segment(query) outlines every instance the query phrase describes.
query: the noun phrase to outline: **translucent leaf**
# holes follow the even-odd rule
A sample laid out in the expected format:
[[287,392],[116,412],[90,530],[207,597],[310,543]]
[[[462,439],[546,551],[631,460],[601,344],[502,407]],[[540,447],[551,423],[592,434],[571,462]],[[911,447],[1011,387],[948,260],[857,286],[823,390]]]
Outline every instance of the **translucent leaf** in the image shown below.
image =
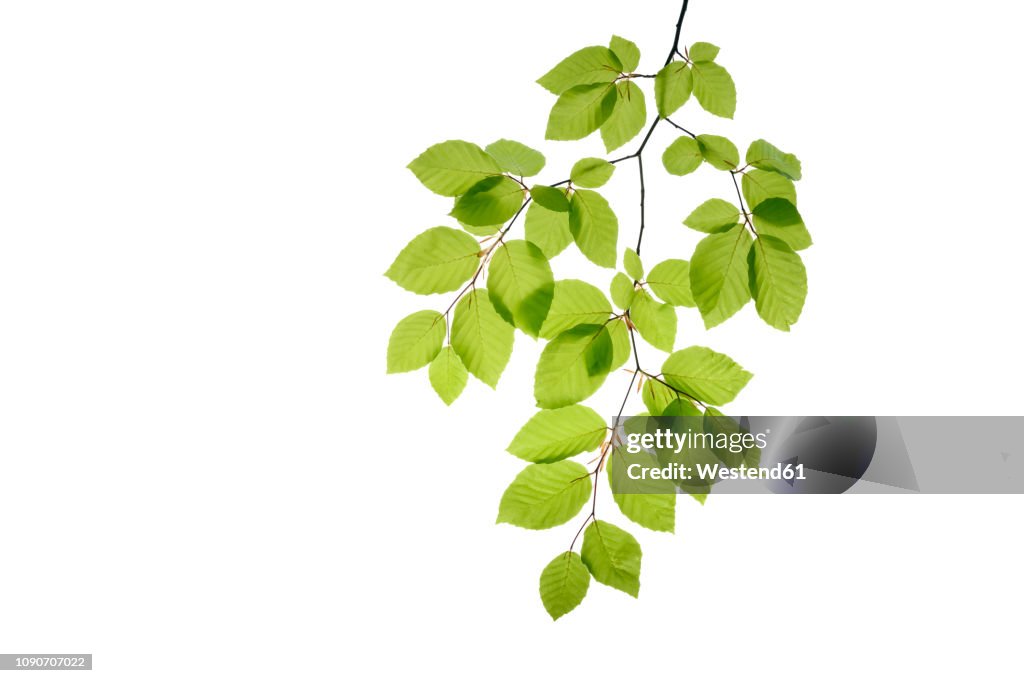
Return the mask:
[[675,309],[670,305],[657,302],[647,294],[645,290],[639,289],[630,307],[630,318],[643,338],[654,347],[667,352],[671,352],[673,348],[677,329],[677,318]]
[[473,290],[461,299],[455,309],[451,335],[451,344],[469,372],[491,387],[495,387],[511,355],[514,338],[513,328],[493,309],[486,289],[479,288]]
[[759,139],[751,143],[746,154],[746,163],[759,169],[776,172],[794,180],[801,180],[801,164],[798,158],[792,154],[785,153],[763,139]]
[[541,354],[535,374],[534,394],[538,406],[544,408],[558,408],[576,403],[590,396],[603,384],[612,365],[614,349],[611,337],[605,325],[580,325],[560,334],[548,343]]
[[644,129],[647,119],[647,115],[645,97],[643,92],[633,81],[628,81],[617,86],[618,97],[613,112],[601,126],[600,131],[605,145],[606,151],[610,152],[622,146],[637,136]]
[[807,280],[806,271],[800,256],[785,242],[769,236],[762,235],[756,240],[750,255],[750,287],[758,313],[763,320],[775,328],[786,331],[797,322],[802,310],[807,292]]
[[564,250],[572,241],[572,235],[569,228],[569,217],[567,212],[558,212],[552,211],[535,202],[530,205],[526,212],[525,219],[525,235],[527,240],[537,245],[549,259],[553,258]]
[[755,169],[744,172],[742,180],[742,192],[749,208],[754,208],[767,199],[774,198],[785,198],[795,205],[797,196],[795,187],[792,181],[777,173]]
[[633,357],[632,339],[624,319],[620,318],[608,323],[606,327],[612,340],[613,352],[612,363],[609,370],[613,371],[621,367]]
[[644,275],[644,268],[641,260],[637,252],[631,248],[627,248],[624,253],[624,267],[627,274],[635,280],[639,281],[643,279]]
[[562,93],[550,111],[545,137],[550,140],[578,140],[586,137],[598,129],[612,115],[617,99],[617,90],[613,85],[602,83],[576,86]]
[[655,77],[655,98],[659,115],[664,118],[670,116],[686,103],[690,96],[693,89],[693,78],[689,66],[682,62],[673,62],[661,69]]
[[710,233],[722,232],[735,227],[740,217],[740,210],[730,202],[719,199],[710,199],[703,203],[684,219],[683,223],[688,227],[701,232]]
[[690,262],[690,275],[691,291],[708,330],[729,318],[743,307],[750,299],[747,260],[752,241],[744,226],[737,226],[729,231],[708,236],[699,243]]
[[612,314],[611,306],[604,294],[597,287],[579,280],[569,279],[555,282],[553,299],[548,313],[540,332],[541,337],[550,339],[571,328],[586,324],[604,324]]
[[503,223],[512,217],[520,208],[524,199],[524,192],[522,186],[514,180],[506,176],[494,176],[485,179],[471,187],[465,194],[458,198],[450,215],[467,225],[486,226]]
[[696,139],[705,160],[714,167],[720,170],[733,170],[738,167],[740,158],[738,148],[729,140],[721,136],[711,135],[698,135]]
[[700,146],[696,140],[686,135],[675,140],[664,152],[662,158],[665,169],[671,174],[681,176],[691,173],[697,169],[704,160]]
[[706,62],[713,61],[718,55],[720,48],[712,44],[705,42],[695,42],[689,49],[688,55],[691,60],[695,62]]
[[692,346],[686,349],[673,353],[665,362],[662,369],[664,381],[683,392],[707,404],[718,406],[730,403],[752,378],[752,374],[746,371],[728,356],[701,346]]
[[451,140],[431,146],[407,166],[427,188],[438,194],[454,197],[463,194],[471,187],[486,177],[502,173],[501,168],[497,161],[475,144],[459,140]]
[[583,562],[595,579],[599,582],[622,591],[634,597],[638,596],[640,585],[639,580],[642,552],[639,544],[633,536],[624,530],[607,522],[596,520],[585,529],[581,554]]
[[535,414],[518,432],[507,449],[509,453],[528,461],[540,463],[552,463],[582,453],[597,449],[604,441],[608,433],[606,422],[597,412],[588,407],[580,405],[571,405],[553,410],[543,410]]
[[797,208],[789,200],[780,198],[771,198],[762,202],[753,209],[753,223],[759,235],[775,237],[785,242],[795,250],[802,250],[812,245],[812,239]]
[[668,480],[633,480],[628,475],[628,467],[632,464],[638,464],[646,468],[658,468],[658,461],[648,453],[627,454],[622,448],[616,448],[606,461],[609,483],[613,491],[613,498],[621,511],[630,520],[648,529],[670,533],[674,532],[675,522],[676,490]]
[[441,350],[447,329],[444,317],[436,311],[424,310],[412,314],[401,320],[394,329],[389,340],[387,352],[387,373],[409,372],[423,367],[431,363]]
[[562,212],[569,212],[569,201],[566,191],[558,188],[541,185],[535,185],[530,190],[531,196],[536,203],[551,211]]
[[580,160],[575,163],[570,173],[571,182],[578,187],[589,188],[597,188],[603,186],[612,176],[615,170],[615,166],[606,160],[593,157],[589,157]]
[[490,261],[487,284],[490,299],[496,311],[508,322],[534,338],[538,335],[550,308],[554,292],[554,279],[548,261],[539,247],[525,240],[510,240],[494,251]]
[[617,248],[618,220],[603,196],[594,191],[579,189],[574,192],[570,205],[569,220],[570,230],[579,249],[591,262],[603,267],[614,268],[616,264]]
[[500,502],[497,523],[506,523],[529,529],[546,529],[561,525],[577,515],[589,498],[592,486],[588,471],[583,465],[569,460],[548,464],[533,464],[526,467],[513,481],[504,493]]
[[556,620],[575,609],[583,601],[589,587],[590,575],[583,563],[579,554],[567,551],[561,554],[549,563],[541,573],[539,587],[542,602],[549,615]]
[[609,47],[619,60],[621,65],[621,69],[623,73],[633,73],[638,67],[641,54],[639,49],[635,43],[627,39],[617,36],[612,36]]
[[735,112],[736,102],[736,95],[735,84],[726,69],[713,62],[701,62],[692,64],[693,92],[698,101],[705,110],[715,115],[726,118],[732,118]]
[[463,229],[473,235],[480,237],[486,237],[494,234],[501,230],[504,226],[504,223],[488,226],[473,226],[460,221],[459,224]]
[[556,95],[560,95],[574,86],[599,83],[611,83],[618,77],[622,69],[622,65],[619,59],[611,49],[599,46],[590,46],[577,51],[562,61],[537,81],[540,85]]
[[494,158],[503,170],[518,176],[527,177],[537,175],[545,165],[545,159],[542,153],[516,141],[505,139],[501,139],[487,146],[484,150]]
[[690,265],[688,261],[679,259],[669,259],[656,265],[647,276],[646,282],[655,294],[665,302],[674,306],[696,307],[690,287]]
[[474,238],[456,229],[441,226],[429,229],[414,238],[399,254],[384,275],[405,289],[420,294],[442,293],[456,290],[472,277],[479,265],[480,246]]
[[446,405],[451,405],[459,396],[466,386],[468,379],[468,372],[460,359],[451,346],[445,346],[429,365],[429,379],[433,388]]

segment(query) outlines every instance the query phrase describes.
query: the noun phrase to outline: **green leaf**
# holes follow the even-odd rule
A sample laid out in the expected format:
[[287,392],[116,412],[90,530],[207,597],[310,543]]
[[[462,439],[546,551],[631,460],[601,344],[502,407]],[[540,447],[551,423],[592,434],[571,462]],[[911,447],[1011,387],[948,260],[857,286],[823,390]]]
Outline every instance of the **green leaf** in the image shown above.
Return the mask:
[[570,230],[579,249],[587,258],[598,266],[614,268],[616,264],[617,248],[618,220],[604,197],[595,191],[579,189],[574,192],[570,205],[569,220]]
[[684,62],[674,62],[667,65],[658,72],[655,79],[655,97],[659,115],[663,118],[670,116],[687,102],[693,89],[693,79],[691,69]]
[[639,464],[645,467],[656,468],[659,462],[648,453],[627,454],[622,448],[616,448],[608,458],[607,465],[609,483],[613,491],[613,498],[621,511],[630,520],[650,530],[673,533],[675,524],[676,490],[667,480],[646,480],[639,482],[630,478],[627,469],[629,464]]
[[735,85],[727,70],[714,62],[701,62],[692,64],[693,92],[698,101],[705,110],[715,115],[726,118],[733,118],[736,105],[736,94]]
[[442,347],[447,329],[444,317],[436,311],[424,310],[412,314],[401,320],[394,329],[390,337],[387,352],[387,373],[409,372],[426,366],[437,356]]
[[643,92],[633,81],[627,81],[617,87],[617,100],[613,112],[601,126],[600,131],[605,145],[606,151],[610,152],[622,146],[637,136],[644,127],[647,120],[647,115],[645,97]]
[[723,322],[741,309],[750,299],[748,271],[746,264],[752,241],[749,235],[741,224],[728,231],[708,236],[699,243],[690,262],[690,279],[692,294],[708,330]]
[[612,314],[611,305],[600,289],[588,283],[573,279],[555,281],[553,299],[547,316],[541,328],[540,336],[547,339],[553,338],[565,331],[579,325],[590,324],[604,324]]
[[732,401],[753,376],[726,355],[701,346],[692,346],[686,349],[673,353],[663,365],[663,378],[668,384],[705,403],[720,406]]
[[429,229],[414,238],[401,252],[386,272],[386,276],[405,289],[420,294],[442,293],[456,290],[474,274],[479,265],[480,246],[474,238],[456,229],[441,226]]
[[621,317],[608,323],[606,327],[612,340],[613,350],[612,364],[609,371],[613,371],[623,366],[632,356],[633,351],[631,338],[628,327]]
[[436,392],[446,405],[451,405],[459,396],[466,386],[468,379],[468,373],[461,360],[451,346],[445,346],[429,365],[429,381]]
[[580,160],[575,163],[570,173],[571,182],[578,187],[591,188],[597,188],[603,186],[612,176],[615,170],[615,166],[609,162],[599,158],[589,157]]
[[785,242],[795,250],[802,250],[812,245],[812,239],[797,208],[789,200],[780,198],[771,198],[762,202],[753,209],[753,222],[759,235],[775,237]]
[[622,69],[622,65],[619,59],[611,49],[599,46],[590,46],[577,51],[562,61],[537,81],[540,85],[554,94],[559,95],[575,86],[599,83],[611,83],[618,77]]
[[628,309],[632,303],[636,292],[634,281],[626,275],[622,273],[616,273],[611,282],[610,289],[612,300],[616,307],[622,310]]
[[551,463],[582,453],[597,449],[607,437],[608,429],[603,418],[591,408],[580,405],[572,405],[552,410],[543,410],[535,414],[518,432],[507,449],[509,453],[528,461],[539,463]]
[[715,59],[719,52],[720,48],[712,44],[705,42],[696,42],[690,47],[688,55],[691,60],[695,62],[709,62]]
[[638,596],[640,585],[639,578],[642,552],[639,544],[633,536],[624,530],[607,522],[596,520],[585,529],[581,553],[583,562],[595,579],[599,582],[622,591],[634,597]]
[[759,170],[751,170],[743,173],[742,184],[742,191],[749,207],[754,208],[767,199],[774,198],[784,198],[796,205],[796,190],[792,181],[777,173]]
[[541,172],[545,165],[545,157],[538,151],[516,141],[505,139],[501,139],[487,146],[484,150],[497,161],[503,171],[524,177],[534,176]]
[[746,153],[746,163],[759,169],[777,172],[793,180],[801,180],[801,164],[798,158],[792,154],[785,153],[763,139],[759,139],[751,143]]
[[688,261],[679,259],[669,259],[656,265],[647,276],[646,282],[657,296],[667,303],[675,306],[696,307],[690,287],[690,265]]
[[588,470],[577,462],[566,460],[550,464],[533,464],[526,467],[513,481],[504,493],[500,502],[497,523],[507,523],[524,528],[537,530],[552,528],[567,522],[576,516],[590,497],[591,483]]
[[762,234],[756,241],[750,255],[750,287],[758,313],[763,320],[775,328],[786,331],[797,322],[803,307],[807,292],[807,280],[806,271],[800,256],[787,244],[781,240]]
[[590,575],[583,563],[579,554],[568,551],[561,554],[549,563],[541,573],[539,587],[542,602],[549,615],[556,620],[575,609],[583,601],[589,587]]
[[653,379],[644,382],[641,393],[643,401],[652,415],[667,415],[696,416],[701,415],[701,411],[697,408],[687,399],[661,381]]
[[696,139],[705,160],[714,167],[720,170],[734,170],[739,164],[739,151],[731,141],[724,137],[713,135],[698,135]]
[[624,268],[629,276],[638,281],[642,280],[644,275],[644,268],[641,260],[637,252],[631,248],[627,248],[624,253]]
[[649,296],[644,290],[639,289],[630,307],[630,318],[643,338],[654,347],[667,352],[672,352],[677,330],[677,318],[675,310],[671,305],[659,303]]
[[496,161],[476,144],[459,140],[450,140],[430,147],[407,166],[427,188],[438,194],[453,197],[463,194],[472,186],[487,177],[501,173],[501,167]]
[[541,185],[535,185],[530,189],[531,196],[536,203],[551,211],[562,212],[569,212],[569,200],[567,196],[567,191],[552,187]]
[[491,236],[501,230],[504,226],[504,223],[500,224],[488,226],[475,226],[469,225],[460,221],[459,223],[462,228],[471,234],[481,237]]
[[710,233],[722,232],[735,227],[740,217],[740,210],[730,202],[720,199],[710,199],[698,206],[683,222],[687,227],[701,232]]
[[613,35],[610,42],[609,47],[619,60],[621,64],[621,68],[622,72],[628,74],[633,72],[638,68],[641,52],[635,43],[619,36]]
[[525,240],[510,240],[496,250],[491,258],[487,283],[490,299],[495,309],[506,321],[535,338],[539,333],[550,308],[554,292],[554,279],[548,261],[539,247]]
[[601,83],[597,84],[576,86],[564,92],[552,107],[547,124],[546,138],[550,140],[578,140],[586,137],[599,128],[611,116],[616,104],[617,90],[613,85]]
[[697,169],[703,161],[703,156],[699,143],[693,138],[686,136],[681,136],[664,151],[662,158],[665,169],[671,174],[681,176],[691,173]]
[[479,288],[473,290],[459,301],[455,309],[451,333],[451,344],[469,372],[491,387],[495,387],[511,355],[514,338],[513,329],[493,308],[486,289]]
[[515,215],[522,205],[524,198],[524,191],[516,181],[506,176],[493,176],[479,182],[458,198],[450,215],[464,223],[476,226],[487,226],[503,223]]
[[549,210],[538,203],[531,203],[525,214],[525,235],[527,240],[537,245],[549,259],[553,258],[563,251],[572,241],[572,235],[569,228],[569,218],[568,213]]
[[611,368],[614,352],[612,339],[605,325],[580,325],[560,334],[546,345],[541,355],[536,369],[534,393],[538,406],[542,408],[558,408],[576,403],[592,395],[604,382]]

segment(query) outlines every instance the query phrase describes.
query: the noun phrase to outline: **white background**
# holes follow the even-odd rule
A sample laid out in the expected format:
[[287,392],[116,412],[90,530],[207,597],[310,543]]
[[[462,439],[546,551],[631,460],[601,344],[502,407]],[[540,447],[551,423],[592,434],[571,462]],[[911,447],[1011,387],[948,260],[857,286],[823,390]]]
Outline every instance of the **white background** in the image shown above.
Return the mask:
[[[92,674],[35,674],[98,680],[560,680],[909,678],[1019,680],[1019,497],[743,497],[681,502],[675,537],[631,527],[645,549],[639,601],[595,583],[581,608],[553,625],[537,599],[537,576],[576,528],[531,532],[493,523],[501,491],[522,465],[502,449],[533,409],[531,380],[539,346],[522,336],[496,393],[475,381],[450,410],[431,393],[424,373],[385,376],[385,348],[392,324],[412,310],[448,305],[449,297],[418,298],[381,277],[399,248],[424,228],[447,223],[448,201],[423,189],[404,166],[428,145],[444,140],[513,138],[543,148],[549,160],[541,180],[560,181],[575,158],[603,153],[599,140],[545,144],[542,131],[553,97],[532,81],[569,52],[619,32],[645,50],[640,70],[653,73],[667,54],[678,8],[675,2],[366,3],[204,2],[3,2],[0,15],[0,652],[94,652]],[[741,145],[763,136],[803,159],[800,206],[817,243],[806,255],[811,290],[802,320],[788,336],[760,324],[751,308],[707,334],[692,309],[681,314],[679,343],[708,343],[756,373],[733,409],[748,414],[1021,414],[1020,334],[1019,95],[1015,87],[1019,18],[1006,3],[691,1],[683,42],[714,41],[739,87],[736,121],[713,119],[690,104],[675,118],[699,132],[726,134]],[[698,238],[679,223],[704,198],[732,196],[728,176],[706,169],[685,180],[659,174],[658,155],[675,136],[665,126],[651,140],[647,261],[689,256]],[[636,239],[635,168],[624,163],[607,189],[621,220],[620,248]],[[555,260],[556,275],[608,281],[612,275],[568,254]],[[614,377],[588,404],[611,414],[628,379]],[[606,497],[598,513],[619,522]]]

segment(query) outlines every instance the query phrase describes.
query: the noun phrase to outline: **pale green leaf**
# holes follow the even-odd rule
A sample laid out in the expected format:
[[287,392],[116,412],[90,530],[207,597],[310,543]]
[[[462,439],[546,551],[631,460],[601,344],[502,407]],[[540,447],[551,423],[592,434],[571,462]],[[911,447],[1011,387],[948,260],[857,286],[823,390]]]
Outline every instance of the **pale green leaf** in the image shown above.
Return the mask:
[[690,287],[690,265],[688,261],[679,259],[669,259],[656,265],[647,276],[646,282],[657,296],[667,303],[675,306],[696,307]]
[[579,325],[590,324],[604,324],[612,314],[611,304],[599,288],[579,280],[569,279],[555,282],[553,299],[548,314],[540,331],[540,336],[547,339],[553,338],[565,331]]
[[506,139],[501,139],[487,146],[484,150],[497,161],[502,170],[517,176],[527,177],[537,175],[545,167],[545,159],[542,153],[519,142]]
[[633,536],[624,530],[607,522],[596,520],[586,528],[581,552],[582,560],[594,578],[599,582],[622,591],[634,597],[638,596],[640,585],[640,577],[642,551],[639,544]]
[[710,233],[722,232],[735,227],[740,217],[740,210],[730,202],[720,199],[710,199],[698,206],[683,222],[687,227],[701,232]]
[[427,188],[438,194],[454,197],[463,194],[471,187],[486,177],[501,173],[501,167],[496,161],[476,144],[459,140],[450,140],[430,147],[407,166]]
[[609,47],[619,60],[621,65],[622,72],[628,74],[634,72],[638,67],[641,54],[639,49],[635,43],[619,36],[613,35],[610,42]]
[[615,166],[606,160],[593,157],[589,157],[580,160],[575,163],[570,173],[571,182],[578,187],[589,188],[598,188],[605,184],[612,176],[615,170]]
[[664,118],[670,116],[686,103],[690,96],[693,89],[693,77],[689,66],[682,62],[674,62],[667,65],[658,72],[655,79],[655,98],[659,115]]
[[538,335],[550,308],[554,292],[554,279],[547,259],[539,247],[525,240],[511,240],[506,242],[493,253],[490,261],[487,284],[490,299],[496,311],[508,322],[534,338]]
[[624,267],[627,274],[635,280],[639,281],[643,279],[644,275],[644,268],[641,260],[637,252],[631,248],[627,248],[624,253]]
[[612,115],[617,99],[617,91],[614,85],[602,83],[576,86],[562,93],[550,111],[545,137],[550,140],[578,140],[586,137],[598,129]]
[[738,167],[740,158],[739,152],[735,145],[725,137],[713,135],[698,135],[696,139],[705,160],[714,167],[720,170],[732,170]]
[[534,185],[530,191],[532,199],[538,204],[549,210],[563,213],[569,211],[569,201],[566,190],[542,185]]
[[444,317],[436,311],[424,310],[412,314],[401,320],[394,329],[389,340],[387,352],[387,373],[409,372],[423,367],[431,363],[441,350],[447,329]]
[[576,403],[590,396],[603,384],[612,365],[614,350],[612,339],[605,325],[580,325],[560,334],[547,344],[540,356],[535,375],[534,395],[538,406],[544,408],[558,408]]
[[501,230],[504,226],[504,223],[488,226],[473,226],[459,221],[460,226],[469,233],[481,237],[486,237],[494,234]]
[[570,230],[579,249],[591,262],[603,267],[614,268],[616,264],[617,250],[618,219],[602,195],[594,191],[579,189],[574,192],[570,205],[569,220]]
[[768,198],[784,198],[796,205],[796,191],[794,183],[787,178],[777,173],[755,169],[747,171],[743,174],[742,183],[742,192],[750,209],[756,207]]
[[801,163],[795,155],[783,152],[773,145],[762,139],[751,142],[746,155],[746,163],[759,169],[776,172],[794,180],[801,180]]
[[468,373],[460,358],[451,346],[445,346],[429,365],[429,381],[436,392],[446,405],[451,405],[459,396],[467,384],[468,378]]
[[668,480],[648,480],[638,481],[629,477],[628,465],[637,464],[645,468],[658,468],[658,462],[652,455],[645,453],[630,454],[621,448],[615,448],[607,459],[607,468],[609,483],[613,491],[613,498],[621,511],[628,519],[650,530],[674,533],[675,523],[676,490]]
[[719,52],[720,48],[712,44],[705,42],[695,42],[689,49],[688,55],[691,60],[695,62],[709,62],[715,59]]
[[486,289],[479,288],[471,291],[459,301],[455,309],[451,335],[451,344],[469,372],[491,387],[495,387],[511,355],[514,338],[513,328],[493,309]]
[[579,50],[563,60],[537,81],[540,85],[554,94],[558,95],[575,86],[598,83],[610,83],[618,77],[622,69],[622,65],[619,59],[611,49],[599,46],[591,46]]
[[681,176],[691,173],[699,167],[704,159],[699,143],[693,138],[686,136],[681,136],[664,151],[662,158],[665,169],[671,174]]
[[525,217],[525,235],[527,240],[537,245],[549,259],[553,258],[563,251],[572,241],[572,235],[569,228],[569,217],[567,212],[558,212],[547,209],[538,203],[534,202],[527,209]]
[[726,355],[701,346],[692,346],[674,353],[665,361],[662,370],[664,379],[668,384],[705,403],[718,406],[731,402],[753,376]]
[[480,246],[474,238],[456,229],[441,226],[429,229],[414,238],[399,254],[385,274],[389,278],[405,289],[420,294],[442,293],[456,290],[474,274],[479,265]]
[[487,226],[503,223],[512,217],[520,208],[524,199],[524,191],[521,185],[507,176],[494,176],[482,180],[457,199],[450,215],[463,223],[476,226]]
[[806,271],[800,256],[787,244],[781,240],[762,234],[756,241],[750,255],[750,286],[757,310],[761,318],[770,325],[786,332],[797,322],[803,307],[807,292],[807,280]]
[[629,308],[633,301],[636,292],[634,280],[620,272],[613,277],[610,287],[610,291],[613,303],[621,310],[625,310]]
[[613,371],[621,367],[633,357],[632,339],[627,325],[622,317],[612,321],[607,324],[607,329],[612,340],[613,352],[612,363],[609,371]]
[[707,236],[699,243],[690,262],[690,276],[691,290],[707,330],[723,322],[741,309],[750,299],[748,269],[746,264],[752,241],[744,226],[739,225],[727,232]]
[[580,405],[571,405],[552,410],[543,410],[535,414],[518,432],[507,449],[509,453],[528,461],[539,463],[552,463],[582,453],[597,449],[604,441],[609,430],[603,418],[591,408]]
[[677,330],[677,319],[676,312],[673,306],[656,302],[644,289],[638,290],[630,307],[630,317],[640,335],[649,343],[656,348],[668,352],[672,352]]
[[588,470],[582,465],[573,461],[566,460],[550,464],[532,464],[526,467],[513,481],[504,493],[500,502],[497,523],[507,523],[524,528],[537,530],[551,528],[566,523],[578,514],[590,496],[592,486]]
[[713,62],[701,62],[692,64],[693,92],[698,101],[705,110],[715,115],[726,118],[733,118],[736,105],[736,91],[734,82],[726,69]]
[[702,412],[686,398],[662,381],[658,379],[650,379],[643,384],[641,394],[645,405],[652,415],[683,415],[696,416]]
[[583,600],[589,588],[590,574],[582,562],[580,555],[574,552],[568,551],[561,554],[549,563],[541,573],[539,585],[540,596],[545,609],[552,618],[556,620],[575,609]]
[[646,103],[643,91],[633,81],[627,81],[617,86],[617,100],[613,112],[600,127],[601,135],[605,145],[606,151],[610,152],[620,147],[636,137],[645,126],[647,119]]
[[780,198],[770,198],[753,208],[753,223],[759,235],[775,237],[785,242],[795,250],[802,250],[812,245],[812,239],[797,208],[789,200]]

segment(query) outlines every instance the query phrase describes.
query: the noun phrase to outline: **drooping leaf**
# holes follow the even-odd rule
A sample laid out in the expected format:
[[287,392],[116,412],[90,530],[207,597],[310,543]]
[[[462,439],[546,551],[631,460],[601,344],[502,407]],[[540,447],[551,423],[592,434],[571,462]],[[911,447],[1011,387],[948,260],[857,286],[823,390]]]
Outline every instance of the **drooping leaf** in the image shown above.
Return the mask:
[[540,331],[540,336],[546,339],[550,339],[571,328],[584,324],[599,325],[605,323],[612,314],[611,305],[600,289],[588,283],[573,279],[555,281],[553,298],[548,314]]
[[617,100],[613,112],[601,126],[600,131],[607,152],[612,152],[636,137],[645,126],[647,119],[646,103],[644,94],[640,87],[631,81],[627,81],[617,86]]
[[451,140],[431,146],[407,166],[413,172],[423,185],[437,194],[454,197],[464,193],[471,187],[488,176],[500,174],[502,170],[498,162],[485,152],[478,145],[460,140]]
[[549,464],[532,464],[526,467],[513,481],[504,493],[500,502],[497,523],[506,523],[529,529],[548,529],[565,523],[576,516],[590,497],[591,483],[588,470],[582,465],[573,461],[565,460]]
[[603,186],[612,176],[615,170],[615,166],[606,160],[593,157],[589,157],[580,160],[575,163],[570,173],[571,182],[578,187],[589,188],[597,188]]
[[566,191],[558,188],[541,185],[534,185],[530,191],[532,199],[538,204],[549,210],[563,213],[569,211],[569,201]]
[[604,382],[611,368],[614,352],[612,339],[605,325],[580,325],[560,334],[547,344],[540,356],[535,375],[534,396],[540,408],[558,408],[576,403],[592,395]]
[[644,275],[644,268],[641,260],[637,252],[631,248],[627,248],[624,253],[624,267],[627,274],[635,280],[639,281],[643,279]]
[[798,158],[792,154],[785,153],[763,139],[759,139],[751,143],[746,153],[746,163],[759,169],[776,172],[783,175],[792,180],[801,180],[801,164]]
[[627,326],[623,318],[619,318],[608,323],[606,327],[612,340],[613,352],[612,363],[609,370],[614,371],[621,367],[632,358],[633,351],[632,344],[632,340]]
[[556,620],[575,609],[582,602],[589,588],[590,574],[582,562],[580,555],[574,552],[568,551],[559,555],[546,566],[540,575],[539,589],[542,602],[549,615]]
[[752,209],[754,225],[759,235],[775,237],[785,242],[795,250],[802,250],[812,245],[812,239],[797,208],[789,200],[780,198],[769,198]]
[[709,62],[714,60],[718,55],[720,48],[712,44],[705,42],[695,42],[689,49],[688,57],[695,62]]
[[703,402],[711,405],[720,406],[731,402],[753,376],[726,355],[701,346],[692,346],[672,354],[665,362],[662,369],[664,380],[670,385]]
[[468,373],[460,358],[451,346],[445,346],[430,364],[428,373],[430,382],[436,392],[446,405],[451,405],[459,396],[467,384],[468,378]]
[[699,143],[693,138],[686,136],[681,136],[664,151],[662,159],[665,169],[671,174],[681,176],[691,173],[697,169],[704,160]]
[[710,199],[701,204],[683,221],[686,226],[692,229],[707,233],[723,232],[736,226],[737,222],[740,218],[740,210],[730,202],[719,199]]
[[537,245],[549,260],[563,251],[573,241],[569,226],[569,217],[567,212],[557,212],[546,208],[537,202],[533,202],[527,210],[525,217],[525,235],[527,240]]
[[739,164],[740,158],[738,148],[729,140],[721,136],[711,135],[698,135],[696,139],[704,159],[711,165],[720,170],[734,170]]
[[596,84],[576,86],[562,93],[550,111],[545,137],[550,140],[578,140],[586,137],[598,129],[611,116],[616,104],[617,91],[613,84],[598,83]]
[[506,139],[501,139],[487,146],[484,150],[497,161],[502,170],[517,176],[527,177],[537,175],[545,167],[545,159],[542,153],[519,142]]
[[642,552],[639,544],[633,536],[624,530],[607,522],[596,520],[586,528],[581,552],[582,560],[594,578],[599,582],[622,591],[634,597],[638,596],[640,585],[639,577],[640,573]]
[[622,72],[628,74],[633,72],[638,68],[641,52],[635,43],[619,36],[613,35],[610,42],[609,47],[619,60],[621,65]]
[[441,226],[429,229],[414,238],[401,252],[386,272],[386,276],[405,289],[420,294],[442,293],[456,290],[474,274],[478,266],[480,246],[474,238],[456,229]]
[[628,309],[632,303],[636,292],[634,281],[626,275],[620,272],[615,274],[610,285],[610,291],[612,300],[616,307],[622,310]]
[[387,352],[387,373],[409,372],[426,366],[437,356],[442,347],[447,329],[444,317],[436,311],[424,310],[412,314],[401,320],[394,329],[390,337]]
[[659,71],[655,79],[655,97],[659,115],[664,118],[670,116],[686,103],[690,96],[693,89],[693,77],[689,66],[682,62],[672,62]]
[[677,319],[676,312],[673,306],[660,303],[651,298],[644,289],[638,290],[630,307],[630,318],[643,338],[654,347],[667,352],[672,352],[677,330]]
[[539,463],[552,463],[582,453],[597,449],[606,438],[608,430],[604,419],[591,408],[581,405],[570,405],[558,409],[541,411],[535,414],[518,432],[507,449],[509,453],[528,461]]
[[736,91],[734,82],[726,69],[713,62],[695,62],[692,66],[693,92],[698,101],[705,110],[712,114],[722,117],[732,119],[735,112],[736,102]]
[[688,261],[677,259],[669,259],[656,265],[647,276],[646,281],[656,295],[665,302],[674,306],[696,307],[690,287],[690,265]]
[[501,230],[504,226],[504,224],[499,224],[488,226],[473,226],[460,221],[459,223],[461,227],[469,233],[481,237],[491,236]]
[[746,264],[752,241],[748,233],[741,224],[728,231],[708,236],[699,243],[690,262],[690,276],[691,290],[707,329],[714,327],[738,312],[750,299],[748,271]]
[[655,468],[659,466],[656,458],[647,453],[627,454],[621,447],[616,449],[608,456],[607,467],[609,483],[613,491],[613,498],[621,511],[630,520],[650,530],[674,533],[675,523],[676,491],[668,480],[645,480],[639,483],[628,476],[628,465],[637,464],[647,468]]
[[592,262],[603,267],[614,268],[616,263],[617,249],[618,219],[602,195],[592,190],[577,189],[574,193],[570,203],[569,224],[572,235],[581,252]]
[[533,337],[538,335],[550,308],[554,292],[554,279],[547,259],[539,247],[525,240],[512,240],[506,242],[493,253],[490,261],[487,285],[490,299],[495,309],[506,321]]
[[487,226],[502,223],[511,218],[520,208],[524,199],[524,189],[514,180],[506,176],[492,176],[481,181],[473,186],[463,195],[457,199],[451,215],[463,223],[478,226]]
[[469,372],[491,387],[495,387],[511,355],[514,338],[513,329],[495,310],[489,299],[487,290],[480,288],[471,291],[459,301],[455,309],[451,334],[451,344]]
[[797,322],[803,307],[807,292],[807,280],[806,271],[800,256],[784,241],[762,234],[756,241],[750,255],[750,287],[758,313],[763,320],[775,328],[786,331]]
[[774,198],[784,198],[796,205],[796,190],[792,181],[777,173],[755,169],[747,171],[743,174],[742,183],[742,192],[749,208],[754,208],[767,199]]
[[599,46],[591,46],[579,50],[563,60],[537,81],[540,85],[554,94],[559,95],[575,86],[599,83],[610,83],[618,77],[623,67],[619,59],[611,49]]
[[644,384],[641,392],[644,403],[652,415],[685,415],[696,416],[702,413],[691,402],[661,380],[657,379],[649,379]]

